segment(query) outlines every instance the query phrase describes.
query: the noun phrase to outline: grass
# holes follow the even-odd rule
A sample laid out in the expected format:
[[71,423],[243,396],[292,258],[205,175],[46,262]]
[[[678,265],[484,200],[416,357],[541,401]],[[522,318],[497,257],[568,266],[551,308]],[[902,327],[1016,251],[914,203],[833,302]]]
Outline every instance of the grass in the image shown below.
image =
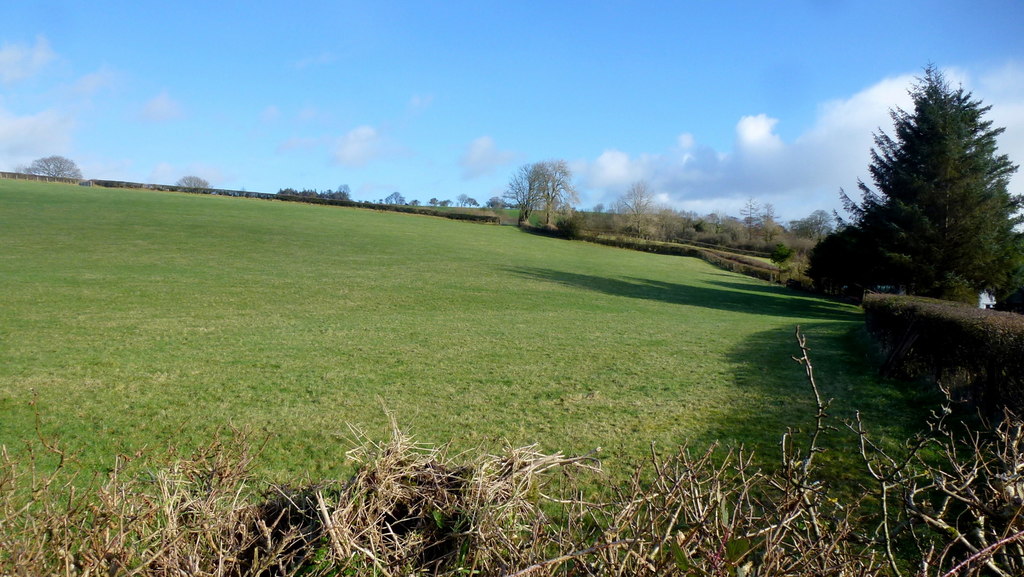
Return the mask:
[[60,438],[88,468],[111,466],[115,452],[204,444],[219,427],[244,427],[266,431],[270,440],[257,466],[272,479],[337,477],[351,438],[350,425],[382,438],[388,433],[388,411],[417,440],[465,448],[536,443],[546,452],[580,453],[601,446],[607,467],[636,459],[654,442],[670,451],[682,441],[745,443],[773,457],[785,427],[810,423],[814,411],[792,335],[797,324],[807,333],[823,392],[836,398],[833,414],[849,417],[858,408],[879,433],[897,438],[916,427],[914,397],[876,379],[859,309],[724,272],[696,259],[655,255],[531,235],[515,229],[372,211],[251,200],[0,180],[0,427],[0,443],[16,449],[35,435],[36,414],[43,435]]

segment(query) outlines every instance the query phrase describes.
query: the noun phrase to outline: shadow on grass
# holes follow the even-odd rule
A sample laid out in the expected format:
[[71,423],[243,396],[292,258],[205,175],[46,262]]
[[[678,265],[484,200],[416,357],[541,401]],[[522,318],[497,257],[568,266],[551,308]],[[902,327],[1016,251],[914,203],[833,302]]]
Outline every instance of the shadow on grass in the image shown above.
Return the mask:
[[[867,480],[858,452],[858,438],[847,426],[860,414],[872,439],[889,448],[901,446],[903,441],[926,428],[930,412],[940,406],[941,398],[935,391],[917,384],[884,379],[878,376],[878,360],[869,338],[860,323],[806,323],[799,328],[806,338],[816,383],[824,401],[830,400],[825,432],[819,444],[826,451],[818,461],[825,477],[848,493]],[[816,402],[803,365],[793,359],[802,355],[793,328],[754,333],[728,354],[733,366],[736,402],[727,410],[716,415],[707,432],[710,438],[757,448],[761,462],[777,460],[782,436],[789,430],[798,448],[805,450],[815,421]]]
[[509,272],[524,277],[594,291],[614,296],[660,301],[666,303],[764,315],[842,321],[859,320],[859,315],[845,306],[822,299],[805,296],[781,287],[764,286],[721,281],[713,281],[714,287],[703,287],[634,277],[620,278],[581,274],[551,269],[528,267],[509,267]]

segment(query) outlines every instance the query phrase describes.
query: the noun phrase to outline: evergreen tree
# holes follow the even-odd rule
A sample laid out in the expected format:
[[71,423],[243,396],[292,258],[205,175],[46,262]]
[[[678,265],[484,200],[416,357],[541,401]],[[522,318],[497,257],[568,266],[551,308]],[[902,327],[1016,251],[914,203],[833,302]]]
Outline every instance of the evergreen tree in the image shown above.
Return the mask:
[[[913,111],[893,110],[894,135],[877,134],[869,168],[876,189],[858,181],[863,200],[858,204],[841,192],[845,206],[853,219],[833,235],[842,237],[825,243],[812,256],[810,275],[822,285],[841,284],[864,287],[889,286],[914,294],[965,301],[976,300],[978,293],[987,289],[998,294],[1013,290],[1022,261],[1022,235],[1014,230],[1022,220],[1018,212],[1024,203],[1024,197],[1007,192],[1010,177],[1018,168],[1004,155],[998,155],[996,137],[1004,131],[982,117],[990,110],[962,88],[953,89],[934,66],[927,67],[923,78],[912,89]],[[838,270],[822,260],[840,259],[843,278],[825,278],[824,272]]]

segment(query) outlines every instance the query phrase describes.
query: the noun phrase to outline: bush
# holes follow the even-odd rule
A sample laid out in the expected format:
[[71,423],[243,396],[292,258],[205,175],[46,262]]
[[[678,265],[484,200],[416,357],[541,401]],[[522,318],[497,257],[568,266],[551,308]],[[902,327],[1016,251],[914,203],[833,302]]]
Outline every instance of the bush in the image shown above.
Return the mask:
[[584,220],[582,215],[577,212],[572,212],[559,217],[556,223],[557,228],[565,238],[572,240],[580,238],[583,233]]
[[926,378],[935,382],[957,400],[969,401],[990,414],[997,413],[1004,407],[1020,414],[1024,409],[1024,315],[985,310],[959,303],[925,298],[896,295],[868,294],[863,302],[868,330],[879,342],[886,357],[883,373],[904,378]]

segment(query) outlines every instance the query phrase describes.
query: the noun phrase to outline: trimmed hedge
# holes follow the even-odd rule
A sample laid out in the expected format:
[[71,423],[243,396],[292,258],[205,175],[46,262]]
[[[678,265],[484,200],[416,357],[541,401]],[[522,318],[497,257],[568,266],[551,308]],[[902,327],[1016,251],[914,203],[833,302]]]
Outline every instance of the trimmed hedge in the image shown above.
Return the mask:
[[883,374],[904,378],[928,378],[949,392],[955,399],[971,402],[984,411],[994,414],[1005,407],[1020,415],[1024,409],[1024,315],[986,310],[954,302],[898,295],[868,294],[863,300],[867,329],[880,343],[887,358],[883,368]]
[[488,213],[479,214],[444,210],[438,210],[430,208],[406,205],[391,205],[315,197],[276,194],[274,198],[278,200],[286,201],[370,209],[374,210],[424,215],[459,220],[492,224],[500,224],[500,218],[496,215]]
[[595,235],[582,235],[581,238],[590,242],[622,248],[669,255],[688,256],[702,259],[723,269],[772,282],[779,282],[781,275],[780,269],[775,266],[755,259],[720,251],[715,251],[687,245],[654,241],[647,241],[638,239],[615,236]]

